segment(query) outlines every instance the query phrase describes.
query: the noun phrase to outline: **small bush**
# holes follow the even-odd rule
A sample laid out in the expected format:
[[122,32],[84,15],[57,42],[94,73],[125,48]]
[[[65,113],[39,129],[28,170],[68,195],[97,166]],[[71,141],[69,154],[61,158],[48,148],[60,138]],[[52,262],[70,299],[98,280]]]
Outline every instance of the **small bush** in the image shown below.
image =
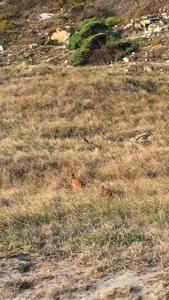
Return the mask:
[[136,80],[132,78],[127,78],[125,81],[126,84],[131,85],[135,87],[143,89],[150,93],[154,93],[157,92],[157,87],[155,82],[151,79],[150,79],[143,81]]
[[12,38],[12,40],[14,40],[16,35],[14,31],[15,30],[11,31],[13,30],[11,29],[15,29],[15,28],[14,24],[10,21],[3,19],[1,20],[0,21],[0,46],[1,44],[4,48]]
[[88,49],[94,49],[98,47],[102,44],[105,43],[107,37],[105,33],[98,33],[98,34],[90,36],[84,40],[82,46],[83,44],[83,48]]
[[125,83],[131,85],[135,87],[139,87],[140,86],[140,82],[139,81],[132,78],[126,78]]
[[157,87],[155,82],[153,80],[149,79],[145,81],[142,83],[142,88],[149,92],[150,93],[155,93],[157,91]]
[[28,272],[30,270],[31,264],[29,263],[21,263],[23,264],[18,264],[20,265],[16,268],[18,272],[22,274]]
[[77,32],[70,37],[69,41],[68,48],[72,50],[75,49],[79,48],[84,45],[82,44],[85,42],[85,38],[92,38],[93,35],[100,34],[100,30],[102,32],[103,29],[103,33],[107,28],[107,26],[103,23],[105,22],[96,18],[91,18],[93,19],[88,19],[84,21],[80,24],[80,31]]
[[3,20],[0,20],[0,34],[3,33],[5,33],[10,30],[14,28],[14,24],[10,21],[6,20],[1,19]]
[[34,42],[39,46],[49,45],[52,46],[58,46],[59,44],[60,43],[56,40],[54,40],[43,38],[40,38]]
[[115,17],[108,17],[105,21],[105,23],[108,27],[112,27],[118,24],[119,22],[119,20]]
[[80,25],[79,31],[72,35],[69,41],[68,47],[72,50],[77,49],[75,53],[73,54],[71,62],[74,66],[83,65],[89,63],[109,63],[113,60],[119,60],[132,52],[137,51],[139,47],[138,43],[135,42],[122,40],[119,30],[113,31],[112,27],[116,25],[119,21],[114,17],[110,17],[106,19],[91,18],[83,21]]
[[92,19],[88,19],[84,21],[80,24],[80,32],[81,36],[86,37],[90,36],[91,35],[99,33],[100,31],[103,32],[108,29],[106,24],[105,24],[104,20],[103,20],[96,18],[90,18]]
[[71,50],[73,50],[79,48],[80,48],[81,45],[83,40],[80,33],[78,32],[77,32],[71,36],[69,40],[68,48]]
[[138,43],[130,41],[127,41],[119,39],[112,37],[114,38],[109,38],[107,42],[107,47],[112,51],[112,55],[113,59],[118,60],[119,60],[133,52],[137,51],[139,48],[139,47]]
[[87,63],[90,53],[90,49],[86,48],[79,48],[81,49],[77,49],[75,53],[74,53],[72,57],[71,62],[74,66],[83,65]]

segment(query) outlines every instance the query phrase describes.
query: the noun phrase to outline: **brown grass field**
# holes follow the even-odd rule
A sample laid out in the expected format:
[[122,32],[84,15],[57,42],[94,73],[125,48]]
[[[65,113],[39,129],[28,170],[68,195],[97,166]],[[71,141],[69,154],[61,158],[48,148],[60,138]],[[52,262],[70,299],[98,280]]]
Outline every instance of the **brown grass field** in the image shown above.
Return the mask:
[[[1,255],[22,251],[45,256],[55,254],[58,260],[75,258],[82,263],[90,262],[97,265],[97,262],[113,266],[114,269],[119,269],[127,265],[160,262],[167,264],[169,260],[168,254],[169,238],[169,87],[169,67],[156,64],[152,68],[152,73],[145,73],[142,63],[127,69],[123,64],[101,67],[61,68],[44,65],[37,66],[25,65],[0,68],[0,192],[0,247]],[[82,189],[73,189],[69,181],[72,171],[87,185]],[[146,132],[151,133],[151,140],[135,142],[132,138]],[[111,189],[112,193],[110,197],[102,192],[102,187]],[[86,136],[90,143],[83,141]]]

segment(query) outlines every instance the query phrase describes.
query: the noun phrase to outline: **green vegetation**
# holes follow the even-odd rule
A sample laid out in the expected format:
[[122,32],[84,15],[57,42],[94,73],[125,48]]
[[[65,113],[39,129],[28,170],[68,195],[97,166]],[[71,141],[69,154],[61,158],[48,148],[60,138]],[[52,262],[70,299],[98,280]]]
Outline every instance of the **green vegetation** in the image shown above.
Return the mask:
[[86,48],[79,48],[81,49],[77,49],[77,50],[73,56],[72,55],[71,63],[75,66],[81,65],[85,65],[87,63],[89,55],[90,55],[90,49]]
[[144,236],[144,235],[136,233],[132,232],[134,233],[120,234],[121,233],[111,234],[93,235],[83,238],[77,238],[72,241],[76,244],[74,245],[79,245],[83,244],[87,246],[98,246],[102,247],[107,245],[112,246],[118,246],[116,247],[124,246],[128,246],[132,244],[133,243],[137,243],[144,242],[147,240]]
[[16,268],[18,272],[22,274],[28,272],[30,270],[31,264],[29,263],[23,263],[19,264],[17,268]]
[[[11,33],[11,31],[15,29],[15,25],[13,24],[14,23],[8,20],[2,19],[0,21],[0,44],[4,46],[7,44],[10,39],[9,37]],[[12,37],[14,40],[15,36],[14,31],[13,33],[12,31],[13,37]]]
[[1,21],[0,19],[0,34],[5,33],[14,28],[14,24],[10,21],[2,19]]
[[111,26],[112,27],[118,24],[119,22],[119,20],[115,17],[108,17],[105,21],[105,23],[107,26]]
[[80,126],[58,126],[56,127],[47,129],[46,131],[42,133],[42,137],[47,138],[67,138],[82,137],[90,133],[91,132],[93,132],[93,129],[87,126],[86,127]]
[[40,38],[34,42],[39,46],[47,45],[54,46],[58,46],[59,44],[57,40],[53,40],[45,38]]
[[157,84],[151,79],[149,79],[141,81],[131,78],[126,78],[125,81],[126,84],[130,86],[132,86],[136,88],[140,88],[145,90],[150,93],[156,93],[157,91]]
[[[128,247],[132,244],[136,244],[141,243],[145,245],[151,242],[152,238],[146,229],[151,225],[155,228],[159,228],[168,222],[168,203],[155,205],[153,200],[148,202],[142,202],[138,200],[134,204],[133,199],[124,198],[120,199],[117,197],[113,199],[98,198],[89,203],[81,202],[77,203],[57,205],[57,209],[53,205],[55,201],[51,202],[51,207],[46,208],[38,213],[27,214],[15,216],[6,227],[1,228],[0,243],[1,241],[1,249],[12,249],[13,247],[16,249],[24,245],[25,247],[39,253],[49,253],[52,251],[67,249],[76,251],[82,247],[109,247],[109,249],[116,247]],[[31,266],[30,263],[19,264],[17,270],[21,273],[28,272]],[[65,251],[63,251],[63,256],[67,255]],[[143,231],[142,224],[144,224],[144,234]],[[50,248],[52,244],[52,250]]]
[[136,42],[122,40],[119,33],[111,28],[118,24],[118,20],[114,17],[109,17],[105,19],[94,18],[88,19],[82,22],[79,27],[79,31],[75,32],[71,37],[69,41],[68,47],[72,50],[77,50],[73,54],[71,62],[74,66],[83,65],[88,63],[90,58],[93,57],[93,61],[97,63],[98,55],[95,56],[95,50],[100,50],[100,54],[103,48],[104,49],[105,55],[103,56],[107,57],[107,62],[109,63],[113,60],[119,60],[134,51],[137,51],[140,45]]

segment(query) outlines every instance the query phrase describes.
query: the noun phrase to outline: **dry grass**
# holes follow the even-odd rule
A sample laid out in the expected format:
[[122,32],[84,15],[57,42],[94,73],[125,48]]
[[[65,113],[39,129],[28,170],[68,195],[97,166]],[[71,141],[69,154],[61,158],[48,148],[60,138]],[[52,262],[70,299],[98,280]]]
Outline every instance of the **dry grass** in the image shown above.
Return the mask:
[[[89,257],[95,255],[101,259],[108,259],[120,261],[119,254],[122,258],[121,261],[150,262],[162,259],[168,260],[169,196],[168,179],[169,175],[168,100],[168,84],[169,74],[167,70],[160,74],[158,65],[150,78],[143,74],[143,67],[138,65],[126,76],[125,66],[104,67],[98,68],[61,69],[44,66],[23,66],[1,68],[0,103],[0,171],[0,248],[2,253],[20,250],[49,254],[57,253],[59,258],[70,257],[80,253]],[[84,191],[73,190],[69,185],[69,177],[73,170],[87,185]],[[130,138],[149,130],[153,135],[152,141],[148,144],[140,144],[130,141]],[[106,198],[101,195],[102,185],[113,190],[113,198]],[[149,90],[146,83],[153,79],[155,89]],[[84,142],[83,138],[86,134],[93,143],[91,145]],[[102,148],[96,148],[93,144],[99,144]]]

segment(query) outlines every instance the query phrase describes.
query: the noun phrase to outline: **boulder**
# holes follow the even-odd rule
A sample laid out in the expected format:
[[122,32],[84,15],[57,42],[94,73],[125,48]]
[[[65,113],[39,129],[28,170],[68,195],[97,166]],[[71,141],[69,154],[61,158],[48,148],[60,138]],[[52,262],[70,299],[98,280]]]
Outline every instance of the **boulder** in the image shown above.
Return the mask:
[[1,44],[0,46],[0,52],[3,52],[4,50],[3,46]]

